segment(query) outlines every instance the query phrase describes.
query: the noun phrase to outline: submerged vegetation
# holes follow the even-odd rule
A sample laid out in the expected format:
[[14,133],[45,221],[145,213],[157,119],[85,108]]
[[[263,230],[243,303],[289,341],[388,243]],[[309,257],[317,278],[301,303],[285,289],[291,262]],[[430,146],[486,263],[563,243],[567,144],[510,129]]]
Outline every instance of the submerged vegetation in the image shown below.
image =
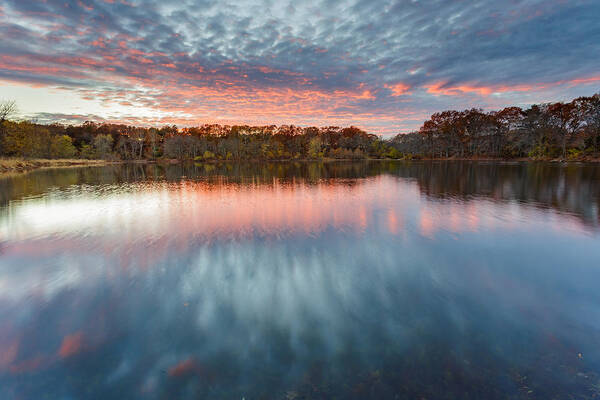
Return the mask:
[[86,122],[78,126],[54,124],[43,125],[25,121],[17,122],[9,119],[15,112],[14,103],[6,102],[0,105],[0,156],[11,157],[60,159],[69,158],[117,160],[166,159],[191,159],[199,161],[238,160],[342,159],[486,158],[579,159],[597,157],[600,150],[600,93],[590,97],[580,97],[568,103],[551,103],[532,106],[526,110],[516,107],[509,107],[499,111],[484,112],[481,108],[462,111],[446,111],[433,114],[417,132],[397,135],[387,140],[354,127],[299,127],[291,125],[273,126],[260,126],[207,124],[196,127],[179,128],[175,126],[151,127],[137,127],[117,124]]

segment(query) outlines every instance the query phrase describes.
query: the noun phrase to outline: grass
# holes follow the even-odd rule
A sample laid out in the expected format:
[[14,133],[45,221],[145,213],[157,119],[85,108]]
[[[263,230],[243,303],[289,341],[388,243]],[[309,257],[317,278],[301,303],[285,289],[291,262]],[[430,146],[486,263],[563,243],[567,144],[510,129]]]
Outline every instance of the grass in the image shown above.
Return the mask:
[[68,166],[105,165],[111,163],[110,161],[102,160],[74,159],[36,159],[14,158],[0,158],[0,173],[17,172],[24,172],[40,168],[45,168],[64,167]]

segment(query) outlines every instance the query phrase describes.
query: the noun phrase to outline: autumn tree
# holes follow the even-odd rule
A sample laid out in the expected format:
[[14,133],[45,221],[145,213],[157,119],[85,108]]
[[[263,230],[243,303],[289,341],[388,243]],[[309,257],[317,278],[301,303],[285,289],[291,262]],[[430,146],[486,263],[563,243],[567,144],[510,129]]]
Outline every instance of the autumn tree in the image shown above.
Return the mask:
[[77,153],[77,149],[73,145],[71,137],[67,135],[57,135],[52,137],[51,150],[51,158],[73,158]]
[[4,122],[13,116],[17,112],[16,101],[0,101],[0,154],[3,154],[3,149],[4,135],[5,131]]
[[321,158],[323,155],[322,149],[323,143],[322,139],[317,136],[310,140],[308,148],[308,156],[315,159],[317,158]]
[[[493,126],[492,134],[490,138],[490,151],[496,156],[507,155],[506,146],[510,142],[511,133],[517,132],[523,122],[524,113],[522,109],[518,107],[508,107],[498,111],[494,111],[489,114],[491,118],[491,122]],[[517,146],[514,149],[517,154],[521,155],[526,148],[525,146]]]
[[186,152],[185,141],[182,136],[176,135],[178,136],[171,136],[165,139],[164,148],[164,155],[170,158],[180,159],[184,159]]
[[561,146],[563,159],[566,156],[566,148],[568,139],[572,137],[575,132],[579,127],[581,123],[581,117],[576,108],[574,102],[569,103],[558,103],[550,104],[548,108],[549,120],[550,124],[552,127],[555,135],[557,136]]
[[106,159],[111,155],[112,151],[113,141],[114,141],[112,136],[107,134],[99,134],[94,139],[93,147],[95,152],[96,157],[102,159]]
[[596,152],[600,151],[600,94],[596,94],[590,97],[582,97],[575,99],[576,109],[580,110],[580,117],[586,133],[588,140],[593,151]]
[[133,158],[139,158],[139,159],[143,158],[143,151],[145,143],[145,130],[142,128],[134,128],[132,132],[128,135],[129,137],[129,142]]
[[4,121],[3,125],[4,133],[3,142],[5,154],[10,156],[27,157],[46,157],[50,155],[45,153],[44,149],[49,149],[49,145],[44,139],[49,138],[48,131],[41,129],[35,125],[28,122],[21,122],[17,123],[9,121]]

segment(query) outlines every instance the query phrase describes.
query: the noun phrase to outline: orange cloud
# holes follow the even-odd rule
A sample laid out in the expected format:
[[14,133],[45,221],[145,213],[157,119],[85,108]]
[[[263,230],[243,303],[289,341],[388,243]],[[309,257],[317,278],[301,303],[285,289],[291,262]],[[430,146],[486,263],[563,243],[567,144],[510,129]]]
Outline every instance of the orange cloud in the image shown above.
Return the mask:
[[460,96],[466,94],[476,94],[482,96],[488,96],[494,93],[538,91],[564,85],[574,86],[594,83],[600,81],[600,75],[596,76],[557,81],[553,82],[547,82],[532,84],[527,84],[505,85],[500,84],[487,86],[474,84],[448,85],[445,81],[435,82],[424,86],[429,94],[452,96]]
[[392,96],[403,96],[401,95],[412,94],[409,91],[411,87],[407,84],[401,82],[394,84],[389,84],[383,85],[392,92]]
[[36,356],[36,357],[15,363],[10,366],[10,372],[14,374],[19,374],[34,371],[41,368],[42,366],[47,365],[46,359],[42,356]]
[[[428,116],[405,108],[399,116],[398,109],[385,106],[379,109],[375,103],[380,94],[396,97],[411,95],[411,85],[404,82],[384,84],[373,82],[367,83],[346,83],[342,89],[321,86],[317,78],[293,70],[279,69],[264,65],[251,65],[227,60],[215,67],[205,69],[198,61],[188,57],[186,53],[167,54],[160,51],[141,50],[136,44],[140,39],[126,34],[119,34],[109,38],[100,36],[88,40],[89,52],[78,56],[44,55],[12,56],[0,56],[0,68],[18,75],[37,75],[41,86],[72,85],[84,99],[99,100],[104,106],[137,107],[152,115],[142,120],[142,124],[159,123],[194,125],[205,123],[261,124],[344,125],[356,125],[376,133],[398,133],[401,126],[415,128]],[[520,92],[545,89],[558,85],[580,85],[600,81],[600,76],[551,83],[508,85],[486,85],[475,83],[451,84],[446,81],[433,82],[423,86],[429,94],[451,96],[477,95],[489,96],[495,93]],[[120,115],[115,115],[110,121],[119,122]],[[321,77],[330,78],[331,72],[324,72]],[[416,74],[419,68],[408,71]],[[364,105],[368,101],[374,105]]]
[[168,375],[174,377],[179,377],[188,375],[192,374],[198,370],[198,365],[192,357],[188,359],[183,361],[173,366],[168,369]]
[[4,347],[2,351],[0,351],[0,369],[4,369],[11,365],[15,361],[18,354],[19,346],[20,342],[18,339],[11,342],[7,345],[4,342],[3,347]]
[[600,81],[600,75],[596,76],[594,76],[585,78],[581,78],[565,81],[564,82],[570,85],[574,86],[583,84],[587,84],[594,83]]
[[538,84],[530,85],[526,84],[514,85],[489,85],[491,86],[465,84],[452,86],[448,86],[446,82],[437,82],[424,86],[427,90],[427,92],[436,95],[459,96],[465,94],[476,94],[482,96],[488,96],[493,93],[522,92],[534,90],[541,90],[553,85],[557,85],[559,83],[551,84]]
[[82,344],[83,334],[82,332],[78,332],[64,337],[59,350],[58,353],[61,358],[66,358],[71,356],[77,353],[81,350]]

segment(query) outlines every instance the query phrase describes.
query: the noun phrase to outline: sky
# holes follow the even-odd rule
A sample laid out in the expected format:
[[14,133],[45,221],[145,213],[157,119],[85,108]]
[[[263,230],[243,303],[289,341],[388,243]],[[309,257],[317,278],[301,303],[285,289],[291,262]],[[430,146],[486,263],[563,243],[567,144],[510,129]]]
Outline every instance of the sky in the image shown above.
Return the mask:
[[265,125],[293,124],[303,126],[355,125],[375,134],[389,135],[417,129],[432,113],[448,109],[482,108],[488,110],[514,105],[525,107],[533,103],[563,101],[600,92],[600,1],[558,0],[396,0],[315,0],[311,1],[259,0],[0,0],[0,100],[16,100],[20,117],[41,122],[79,123],[88,120],[144,125],[176,124],[181,127],[209,123]]

